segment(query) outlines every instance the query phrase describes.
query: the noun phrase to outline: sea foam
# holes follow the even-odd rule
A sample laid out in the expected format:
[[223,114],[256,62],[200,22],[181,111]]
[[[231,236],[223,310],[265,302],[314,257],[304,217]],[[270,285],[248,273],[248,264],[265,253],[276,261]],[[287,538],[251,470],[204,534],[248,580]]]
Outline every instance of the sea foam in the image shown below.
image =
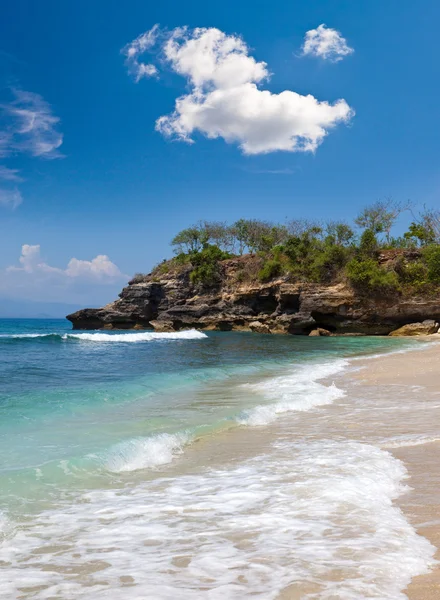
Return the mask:
[[118,334],[92,333],[64,334],[63,339],[77,339],[85,341],[100,342],[130,342],[130,343],[147,341],[162,340],[188,340],[203,339],[208,336],[202,332],[193,329],[191,330],[176,332],[152,332],[130,333]]
[[303,444],[287,442],[275,444],[270,453],[246,461],[238,465],[170,478],[160,478],[129,487],[99,490],[68,499],[56,509],[47,510],[21,529],[17,537],[0,545],[0,560],[3,564],[0,591],[0,597],[42,600],[57,597],[67,600],[122,597],[126,600],[153,598],[159,600],[199,600],[202,596],[214,600],[275,600],[283,589],[289,588],[290,596],[311,600],[328,600],[336,598],[347,600],[406,600],[403,591],[413,577],[428,572],[436,549],[425,539],[419,536],[393,501],[406,491],[404,483],[407,474],[403,464],[388,453],[368,444],[324,440]]
[[175,456],[182,453],[184,446],[190,442],[191,436],[185,432],[181,432],[174,434],[163,433],[147,438],[136,438],[122,442],[114,446],[106,454],[101,457],[101,461],[106,469],[114,473],[126,472],[155,467],[171,462]]
[[240,424],[255,426],[268,424],[274,421],[278,415],[288,412],[295,411],[304,412],[319,406],[329,404],[344,396],[345,392],[334,385],[324,385],[318,381],[341,372],[349,363],[342,359],[326,363],[297,366],[294,371],[286,375],[273,378],[254,384],[244,384],[248,389],[269,400],[276,400],[276,402],[259,405],[243,412],[237,419]]

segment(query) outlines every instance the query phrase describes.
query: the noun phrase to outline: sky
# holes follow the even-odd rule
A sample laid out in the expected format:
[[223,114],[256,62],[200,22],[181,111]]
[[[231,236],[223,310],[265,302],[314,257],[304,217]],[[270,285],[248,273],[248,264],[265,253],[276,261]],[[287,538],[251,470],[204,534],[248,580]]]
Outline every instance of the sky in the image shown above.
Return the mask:
[[97,306],[112,301],[134,272],[146,272],[173,252],[169,244],[175,233],[201,219],[233,222],[242,217],[281,221],[298,218],[351,220],[367,204],[386,197],[439,208],[440,72],[439,3],[434,1],[372,0],[357,3],[349,0],[254,2],[188,2],[104,1],[17,0],[3,4],[0,30],[0,299],[11,301],[46,303]]

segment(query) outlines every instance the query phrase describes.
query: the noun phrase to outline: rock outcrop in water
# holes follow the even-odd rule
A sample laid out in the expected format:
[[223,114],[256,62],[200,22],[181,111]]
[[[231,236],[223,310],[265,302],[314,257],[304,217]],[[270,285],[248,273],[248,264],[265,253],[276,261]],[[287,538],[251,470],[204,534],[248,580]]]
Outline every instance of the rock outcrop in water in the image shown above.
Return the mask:
[[187,328],[228,331],[233,330],[243,330],[265,333],[283,333],[309,335],[313,330],[326,330],[333,334],[354,334],[385,335],[408,323],[420,322],[430,319],[440,321],[440,298],[404,297],[368,297],[357,294],[347,283],[327,284],[289,282],[288,276],[274,279],[268,283],[242,282],[239,273],[252,268],[252,256],[223,260],[221,280],[217,286],[206,288],[191,283],[189,267],[159,275],[155,273],[132,281],[122,291],[118,300],[99,309],[83,309],[67,316],[75,329],[136,329],[153,328],[157,331],[174,331]]

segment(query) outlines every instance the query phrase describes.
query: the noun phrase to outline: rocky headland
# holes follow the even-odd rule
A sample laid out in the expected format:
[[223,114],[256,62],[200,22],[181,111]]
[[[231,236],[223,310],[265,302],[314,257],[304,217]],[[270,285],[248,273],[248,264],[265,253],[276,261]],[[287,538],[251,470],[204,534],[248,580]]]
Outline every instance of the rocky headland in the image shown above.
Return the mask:
[[134,278],[122,291],[117,300],[99,309],[83,309],[67,316],[74,329],[153,329],[157,331],[174,331],[191,328],[226,331],[236,330],[269,333],[311,335],[416,335],[437,333],[440,319],[440,296],[397,296],[359,294],[346,280],[333,283],[308,283],[292,281],[288,275],[274,278],[268,282],[262,283],[250,275],[260,267],[258,255],[248,255],[222,261],[219,281],[208,287],[191,282],[191,267],[157,269],[151,274]]

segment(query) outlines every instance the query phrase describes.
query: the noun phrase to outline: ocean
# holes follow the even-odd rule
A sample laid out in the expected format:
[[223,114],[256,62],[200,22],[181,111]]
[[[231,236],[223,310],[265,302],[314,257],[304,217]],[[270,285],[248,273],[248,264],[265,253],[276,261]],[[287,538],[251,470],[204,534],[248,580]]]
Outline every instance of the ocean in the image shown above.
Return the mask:
[[264,335],[236,332],[75,332],[66,320],[0,320],[0,597],[6,599],[69,600],[77,599],[262,599],[359,600],[367,598],[399,600],[411,577],[427,572],[434,548],[414,530],[395,502],[406,490],[406,469],[387,449],[400,438],[387,439],[380,425],[401,399],[376,393],[367,398],[354,386],[344,389],[343,375],[356,369],[359,358],[422,347],[423,341],[376,337],[307,337]]

